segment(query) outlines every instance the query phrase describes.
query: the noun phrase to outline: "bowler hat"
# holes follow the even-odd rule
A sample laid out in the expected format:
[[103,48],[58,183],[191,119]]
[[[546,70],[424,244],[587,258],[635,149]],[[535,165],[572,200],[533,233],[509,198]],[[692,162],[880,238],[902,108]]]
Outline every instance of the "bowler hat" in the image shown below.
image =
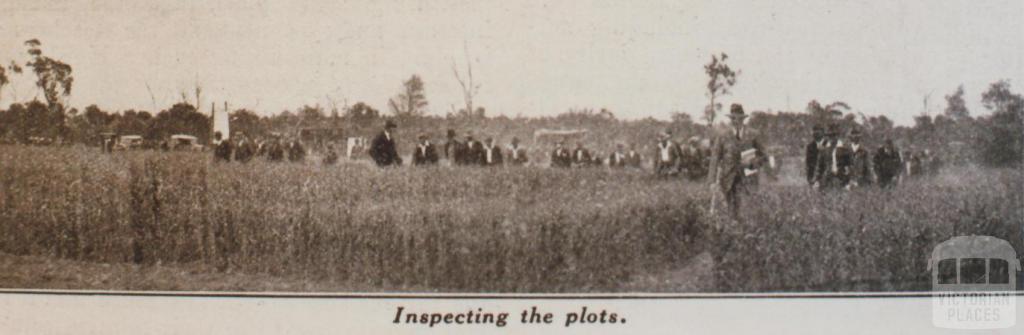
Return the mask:
[[742,106],[742,105],[733,103],[730,107],[730,113],[727,115],[731,118],[746,118],[747,116]]

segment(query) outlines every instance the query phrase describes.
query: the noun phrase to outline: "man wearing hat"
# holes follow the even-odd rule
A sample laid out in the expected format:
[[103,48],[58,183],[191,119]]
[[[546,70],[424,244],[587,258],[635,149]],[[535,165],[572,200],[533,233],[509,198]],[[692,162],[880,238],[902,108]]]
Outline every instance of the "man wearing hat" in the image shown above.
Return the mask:
[[396,150],[396,142],[394,137],[393,130],[398,127],[393,121],[389,120],[385,124],[384,129],[374,139],[371,143],[370,151],[370,155],[378,166],[383,167],[395,165],[401,165],[402,161]]
[[728,129],[717,134],[715,143],[712,148],[711,168],[713,187],[717,185],[725,196],[726,202],[735,217],[738,213],[740,202],[740,196],[749,192],[749,188],[757,185],[758,174],[767,157],[760,142],[756,131],[744,125],[744,121],[747,117],[741,104],[731,104],[729,116],[730,122]]
[[678,168],[680,153],[678,145],[673,140],[672,142],[670,132],[667,130],[660,134],[659,139],[657,143],[655,157],[655,170],[657,175],[664,176],[674,174],[678,172]]
[[847,188],[871,185],[874,180],[873,170],[871,167],[871,156],[870,152],[861,141],[862,133],[859,128],[854,128],[850,134],[850,139],[848,151],[849,157],[849,181]]
[[812,128],[812,141],[806,145],[805,152],[805,173],[808,184],[813,185],[814,181],[818,158],[818,153],[823,149],[825,141],[824,138],[824,129],[819,125],[814,125]]
[[429,138],[425,133],[418,136],[419,142],[414,150],[412,157],[412,163],[414,166],[429,165],[435,165],[438,161],[438,157],[434,145],[429,140]]
[[818,152],[818,162],[816,166],[814,187],[821,189],[837,189],[845,187],[849,180],[849,154],[845,144],[839,136],[839,124],[833,123],[828,126],[826,133],[825,146]]
[[503,166],[503,157],[499,146],[497,146],[493,138],[488,137],[485,141],[482,147],[483,157],[481,163],[485,166]]

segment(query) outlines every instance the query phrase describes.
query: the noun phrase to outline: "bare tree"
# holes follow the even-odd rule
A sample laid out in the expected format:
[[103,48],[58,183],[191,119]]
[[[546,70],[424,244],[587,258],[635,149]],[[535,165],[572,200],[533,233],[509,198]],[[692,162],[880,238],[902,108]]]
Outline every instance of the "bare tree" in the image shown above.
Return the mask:
[[[481,85],[475,83],[472,68],[472,61],[468,49],[468,45],[464,44],[464,52],[466,60],[466,70],[465,79],[459,72],[453,58],[452,67],[454,76],[461,86],[465,105],[465,109],[459,112],[467,117],[478,113],[474,108],[474,98],[479,91]],[[482,107],[479,111],[481,115],[483,111]]]
[[721,104],[716,102],[717,98],[723,95],[729,94],[732,86],[736,83],[736,76],[740,73],[733,70],[725,63],[728,57],[724,52],[719,55],[712,55],[712,60],[704,66],[705,71],[709,78],[707,85],[708,90],[706,94],[710,98],[710,103],[705,109],[705,119],[709,125],[713,125],[717,113],[721,108]]

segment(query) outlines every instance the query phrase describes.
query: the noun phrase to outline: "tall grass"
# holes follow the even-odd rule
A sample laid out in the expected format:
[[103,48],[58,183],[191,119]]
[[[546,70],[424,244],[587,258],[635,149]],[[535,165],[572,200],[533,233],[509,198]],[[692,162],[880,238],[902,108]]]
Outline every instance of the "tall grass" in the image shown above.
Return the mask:
[[634,276],[676,269],[699,252],[711,252],[715,261],[716,289],[726,291],[888,289],[919,289],[930,247],[956,234],[985,234],[1004,238],[1020,246],[1022,176],[1016,171],[981,171],[909,183],[894,191],[866,190],[825,195],[800,185],[765,183],[759,192],[747,198],[739,219],[707,215],[710,193],[704,185],[655,178],[644,172],[526,168],[473,169],[445,167],[381,169],[360,164],[331,165],[255,162],[247,164],[216,164],[206,155],[190,153],[122,152],[106,155],[93,150],[0,146],[0,252],[22,255],[38,255],[91,262],[153,264],[197,264],[220,271],[285,276],[344,283],[380,290],[499,292],[577,292],[622,290]]
[[659,181],[641,173],[615,173],[603,170],[563,171],[529,168],[487,169],[409,168],[384,170],[357,164],[328,167],[312,164],[214,164],[207,156],[183,153],[128,152],[103,155],[93,151],[7,146],[0,153],[4,197],[0,217],[1,250],[8,253],[42,255],[95,262],[176,263],[203,263],[221,270],[299,276],[315,280],[345,281],[382,289],[433,289],[449,291],[576,291],[611,290],[641,271],[667,267],[689,256],[699,216],[695,196],[679,191],[683,183]]

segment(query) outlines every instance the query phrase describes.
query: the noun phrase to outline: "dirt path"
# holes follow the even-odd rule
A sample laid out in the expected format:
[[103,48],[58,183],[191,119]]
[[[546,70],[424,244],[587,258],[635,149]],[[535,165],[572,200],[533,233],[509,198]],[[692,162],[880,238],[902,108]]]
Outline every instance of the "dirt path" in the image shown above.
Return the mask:
[[638,276],[626,286],[628,291],[633,292],[669,292],[673,293],[690,292],[706,292],[714,290],[713,273],[713,260],[709,252],[703,252],[692,258],[676,269],[662,272]]

